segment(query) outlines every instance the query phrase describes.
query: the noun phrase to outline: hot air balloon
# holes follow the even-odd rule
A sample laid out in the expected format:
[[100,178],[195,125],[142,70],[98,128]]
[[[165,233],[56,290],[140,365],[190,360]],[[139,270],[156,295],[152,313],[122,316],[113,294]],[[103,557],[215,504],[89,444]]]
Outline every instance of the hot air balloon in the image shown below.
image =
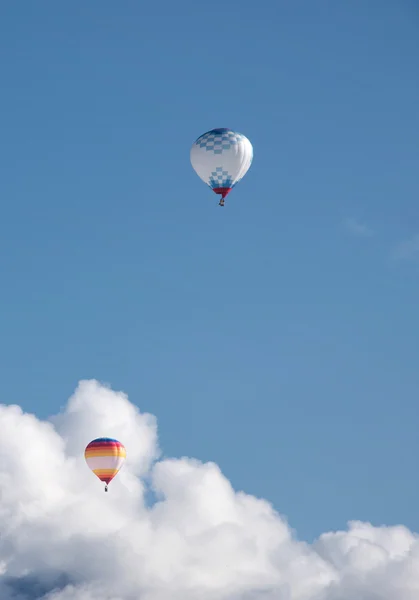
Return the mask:
[[105,483],[105,492],[108,492],[108,485],[112,479],[116,476],[126,458],[126,450],[122,443],[112,438],[105,437],[95,439],[88,444],[85,450],[85,459],[89,467],[98,478]]
[[196,140],[192,146],[190,156],[192,166],[200,178],[217,194],[221,195],[219,205],[224,206],[225,198],[232,189],[243,177],[250,167],[253,159],[253,147],[249,140],[242,134],[226,128],[218,128],[205,133]]

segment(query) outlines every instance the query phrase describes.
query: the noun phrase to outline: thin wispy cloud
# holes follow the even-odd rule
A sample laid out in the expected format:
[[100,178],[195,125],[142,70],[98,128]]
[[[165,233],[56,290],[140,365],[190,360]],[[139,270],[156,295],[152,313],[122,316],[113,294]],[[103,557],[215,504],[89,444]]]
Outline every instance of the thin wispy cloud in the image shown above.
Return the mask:
[[393,254],[393,258],[399,260],[419,260],[419,234],[416,234],[415,236],[407,240],[405,240],[399,243],[394,250]]
[[364,223],[359,221],[354,218],[349,218],[349,217],[345,219],[344,224],[348,232],[355,236],[360,237],[370,237],[374,235],[374,231]]

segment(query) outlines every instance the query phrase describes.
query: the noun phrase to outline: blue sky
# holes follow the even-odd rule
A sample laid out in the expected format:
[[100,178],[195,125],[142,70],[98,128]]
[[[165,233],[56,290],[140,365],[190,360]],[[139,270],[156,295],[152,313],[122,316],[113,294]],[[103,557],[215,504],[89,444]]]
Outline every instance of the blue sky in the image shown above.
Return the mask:
[[[270,2],[261,10],[256,3],[161,2],[145,7],[134,1],[117,3],[106,0],[99,3],[13,3],[0,6],[1,219],[0,224],[1,311],[0,316],[1,403],[16,403],[42,417],[58,412],[81,378],[96,378],[128,393],[131,400],[157,417],[163,454],[216,461],[236,488],[269,499],[306,540],[354,519],[419,528],[418,444],[418,244],[419,12],[414,2]],[[215,196],[194,174],[188,158],[192,141],[212,127],[230,127],[247,135],[254,145],[254,165],[220,210]]]

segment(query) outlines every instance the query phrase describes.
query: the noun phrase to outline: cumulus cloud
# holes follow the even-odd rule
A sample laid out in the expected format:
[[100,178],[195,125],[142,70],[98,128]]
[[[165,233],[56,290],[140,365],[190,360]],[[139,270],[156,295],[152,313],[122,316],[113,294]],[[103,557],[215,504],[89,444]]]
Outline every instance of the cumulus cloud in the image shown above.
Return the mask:
[[359,237],[370,237],[375,233],[372,229],[365,224],[360,222],[353,218],[347,218],[344,222],[346,229],[353,235]]
[[[373,527],[370,523],[350,522],[347,531],[325,533],[311,545],[297,539],[284,518],[266,501],[234,490],[217,465],[186,458],[160,459],[155,418],[138,410],[125,396],[93,381],[82,381],[62,413],[45,422],[15,406],[0,405],[0,599],[6,600],[361,600],[417,600],[419,596],[419,539],[404,527]],[[84,460],[84,448],[91,439],[104,435],[114,436],[124,442],[127,450],[127,461],[105,495],[101,482],[88,470]],[[151,486],[156,501],[149,505],[146,486]]]

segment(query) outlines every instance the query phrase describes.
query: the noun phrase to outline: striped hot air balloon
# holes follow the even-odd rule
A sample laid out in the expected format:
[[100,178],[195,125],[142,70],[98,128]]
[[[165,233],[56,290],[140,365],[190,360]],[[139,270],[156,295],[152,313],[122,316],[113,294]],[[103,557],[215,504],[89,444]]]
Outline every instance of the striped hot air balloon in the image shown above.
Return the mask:
[[85,450],[85,459],[89,467],[98,478],[105,483],[105,492],[108,492],[108,485],[118,472],[124,463],[126,456],[126,450],[122,443],[115,439],[104,437],[95,439],[88,444]]

